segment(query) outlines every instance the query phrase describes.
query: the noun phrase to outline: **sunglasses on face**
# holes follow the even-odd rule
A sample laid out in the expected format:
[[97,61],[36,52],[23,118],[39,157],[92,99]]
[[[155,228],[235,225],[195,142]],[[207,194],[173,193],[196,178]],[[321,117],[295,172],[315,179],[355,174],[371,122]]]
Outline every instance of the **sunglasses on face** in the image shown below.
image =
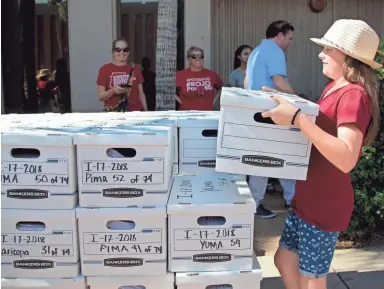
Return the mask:
[[122,52],[120,51],[124,52],[128,52],[129,50],[129,48],[128,47],[120,48],[119,47],[115,47],[114,50],[116,52]]
[[188,56],[191,58],[194,59],[204,59],[204,55],[202,54],[193,54]]

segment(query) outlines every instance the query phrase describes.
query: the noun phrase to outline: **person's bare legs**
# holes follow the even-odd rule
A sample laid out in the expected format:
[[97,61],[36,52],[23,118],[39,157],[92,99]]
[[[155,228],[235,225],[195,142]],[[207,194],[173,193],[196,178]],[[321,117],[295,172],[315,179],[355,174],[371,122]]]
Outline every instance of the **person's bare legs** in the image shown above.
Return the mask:
[[318,278],[314,278],[300,275],[298,267],[299,263],[299,259],[297,254],[293,252],[283,248],[279,248],[275,254],[274,260],[275,262],[275,266],[277,267],[284,282],[286,289],[326,289],[327,280],[326,277]]
[[327,281],[326,277],[319,278],[315,278],[304,276],[300,276],[300,289],[326,289],[327,285]]
[[300,283],[299,263],[299,259],[297,254],[287,249],[279,248],[276,252],[274,258],[274,262],[281,275],[285,285],[286,289],[302,289]]

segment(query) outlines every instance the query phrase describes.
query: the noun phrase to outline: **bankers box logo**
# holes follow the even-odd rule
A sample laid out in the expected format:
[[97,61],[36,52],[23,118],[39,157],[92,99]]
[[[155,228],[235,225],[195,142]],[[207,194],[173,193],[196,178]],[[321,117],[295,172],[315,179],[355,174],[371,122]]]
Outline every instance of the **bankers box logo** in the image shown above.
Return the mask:
[[13,262],[13,266],[14,268],[23,269],[47,269],[54,268],[54,263],[53,261],[39,260],[17,260]]
[[132,198],[143,197],[144,194],[144,190],[142,189],[128,188],[118,188],[114,189],[104,189],[103,191],[103,195],[104,197],[115,198]]
[[7,190],[7,196],[8,198],[23,199],[44,199],[49,197],[49,195],[48,191],[43,190],[31,189],[13,189],[11,190]]
[[200,167],[211,168],[215,168],[216,164],[216,160],[202,160],[198,162],[198,166]]
[[276,158],[266,156],[250,155],[246,155],[242,156],[242,163],[249,165],[263,167],[268,167],[275,168],[284,167],[284,160]]
[[143,263],[143,259],[139,258],[112,258],[108,259],[104,259],[104,266],[117,267],[127,267],[142,266],[144,262]]
[[201,254],[193,255],[193,262],[214,263],[219,262],[227,262],[231,261],[231,254],[219,253],[207,253],[205,254]]

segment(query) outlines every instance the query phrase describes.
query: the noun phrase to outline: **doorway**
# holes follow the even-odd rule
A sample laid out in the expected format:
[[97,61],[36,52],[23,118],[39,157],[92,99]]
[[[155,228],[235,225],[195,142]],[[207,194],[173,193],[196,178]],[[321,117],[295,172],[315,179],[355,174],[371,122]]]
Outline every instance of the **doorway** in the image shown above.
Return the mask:
[[[120,26],[118,29],[118,35],[120,35],[127,40],[130,45],[130,60],[136,63],[140,63],[144,57],[148,57],[152,65],[152,67],[155,71],[156,56],[157,22],[158,0],[120,0]],[[184,59],[185,55],[184,46],[184,0],[178,0],[177,23],[177,69],[179,70],[184,68]]]
[[[158,0],[120,0],[119,10],[119,17],[118,34],[127,40],[130,47],[130,52],[129,61],[139,64],[144,64],[149,71],[143,71],[143,75],[145,79],[144,87],[144,91],[147,97],[147,102],[149,110],[155,110],[156,86],[155,87],[156,56],[157,30]],[[178,0],[177,23],[177,70],[184,69],[185,58],[184,45],[184,0]]]

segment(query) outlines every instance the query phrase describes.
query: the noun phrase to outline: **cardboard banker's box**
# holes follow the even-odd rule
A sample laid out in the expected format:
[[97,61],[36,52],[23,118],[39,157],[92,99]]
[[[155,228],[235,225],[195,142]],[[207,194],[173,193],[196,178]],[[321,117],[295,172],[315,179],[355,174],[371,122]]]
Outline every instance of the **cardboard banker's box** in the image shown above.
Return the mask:
[[33,125],[23,127],[23,123],[18,127],[10,127],[2,129],[1,158],[1,192],[2,208],[17,209],[70,209],[74,208],[77,201],[77,179],[75,153],[75,149],[70,135],[44,129],[33,128]]
[[215,271],[245,269],[252,269],[253,239],[253,224],[256,205],[246,181],[236,181],[232,178],[228,178],[221,176],[207,175],[209,176],[175,176],[167,208],[168,214],[168,233],[169,271],[174,272],[197,271]]
[[77,146],[77,164],[79,176],[79,184],[80,206],[85,207],[124,207],[143,204],[157,204],[166,202],[167,194],[172,176],[173,148],[172,128],[164,126],[151,127],[143,126],[130,129],[128,125],[102,125],[91,129],[86,133],[74,135],[74,141]]
[[133,276],[115,277],[117,276],[109,277],[87,277],[87,284],[89,287],[89,289],[148,289],[174,289],[174,274],[170,273],[160,276]]
[[1,279],[1,288],[4,289],[86,289],[85,277],[81,276],[75,278],[49,279],[4,279],[6,278]]
[[254,253],[253,260],[253,266],[252,270],[236,270],[232,271],[210,272],[190,272],[176,273],[176,283],[177,289],[205,289],[210,288],[214,289],[218,288],[223,289],[260,289],[262,277],[262,271],[255,254]]
[[76,208],[76,217],[78,218],[82,274],[86,276],[154,275],[165,275],[166,271],[166,258],[167,254],[166,241],[167,236],[166,231],[166,206],[151,207],[128,208]]
[[78,276],[79,270],[78,235],[75,214],[75,210],[28,210],[2,209],[2,230],[1,234],[2,240],[2,277],[9,278],[74,278]]
[[[172,114],[168,114],[168,116],[165,112],[161,112],[164,114],[152,114],[134,113],[128,112],[123,115],[124,121],[126,123],[136,123],[146,125],[150,124],[153,125],[162,125],[171,126],[173,131],[174,154],[173,161],[173,174],[178,174],[178,127],[177,129],[178,117],[176,116],[172,116]],[[119,120],[122,118],[118,118]]]
[[[217,144],[216,170],[220,172],[254,175],[260,176],[301,180],[306,179],[312,143],[297,127],[276,125],[270,118],[262,118],[261,113],[277,106],[277,102],[271,99],[271,95],[277,94],[260,91],[252,91],[239,88],[223,88],[221,96],[221,112]],[[294,95],[278,93],[290,103],[303,111],[314,123],[319,111],[319,105]]]
[[186,115],[179,118],[178,124],[179,130],[179,173],[183,175],[215,174],[215,161],[219,114],[217,113],[214,115],[190,116]]
[[[218,173],[215,169],[216,164],[217,138],[220,112],[211,112],[210,114],[192,115],[185,115],[179,118],[178,124],[179,130],[179,144],[180,148],[179,153],[179,175],[222,175],[225,173]],[[237,179],[245,179],[244,175],[229,174],[227,175]]]

